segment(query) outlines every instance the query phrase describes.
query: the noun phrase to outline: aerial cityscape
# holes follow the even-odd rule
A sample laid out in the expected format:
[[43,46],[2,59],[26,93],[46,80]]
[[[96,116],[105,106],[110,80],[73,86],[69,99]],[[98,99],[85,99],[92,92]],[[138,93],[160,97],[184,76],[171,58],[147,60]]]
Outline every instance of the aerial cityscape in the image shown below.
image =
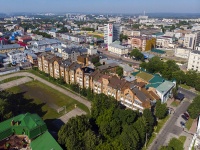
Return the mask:
[[33,1],[15,0],[1,0],[0,11],[0,150],[137,150],[200,150],[200,43],[200,0],[170,0],[166,1],[146,0],[141,1],[127,0],[121,1],[107,0],[95,1],[89,0],[85,1],[81,0],[72,1],[60,0],[37,0]]

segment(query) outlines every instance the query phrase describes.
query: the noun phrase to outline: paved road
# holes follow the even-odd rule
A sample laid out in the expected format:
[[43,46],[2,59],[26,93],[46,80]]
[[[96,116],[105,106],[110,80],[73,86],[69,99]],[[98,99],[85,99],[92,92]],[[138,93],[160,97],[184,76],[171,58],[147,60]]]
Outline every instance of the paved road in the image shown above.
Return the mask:
[[83,104],[89,108],[90,111],[91,107],[91,103],[83,98],[69,91],[62,88],[47,81],[31,73],[25,72],[20,72],[12,74],[11,74],[4,76],[0,78],[0,82],[1,80],[5,80],[5,79],[17,76],[23,76],[32,77],[32,78],[41,82],[62,93],[74,99]]
[[84,115],[87,113],[82,110],[78,108],[76,108],[74,109],[61,117],[52,122],[59,130],[61,126],[67,123],[70,118],[78,116]]
[[197,94],[183,88],[179,87],[178,90],[178,92],[183,93],[181,94],[185,94],[184,95],[187,99],[191,99],[191,100],[195,98],[197,95]]
[[188,101],[183,101],[180,105],[176,110],[176,111],[171,117],[160,132],[157,136],[157,137],[154,141],[150,146],[148,149],[151,150],[158,150],[163,144],[164,146],[164,144],[167,139],[168,134],[171,133],[172,133],[179,136],[182,130],[182,128],[177,126],[178,125],[175,125],[177,119],[181,114],[185,112],[190,104],[190,102]]
[[[10,88],[14,86],[17,86],[25,83],[28,82],[32,81],[32,79],[28,77],[24,77],[19,79],[18,79],[8,82],[1,84],[0,85],[0,90],[4,90]],[[0,81],[2,80],[1,78]]]

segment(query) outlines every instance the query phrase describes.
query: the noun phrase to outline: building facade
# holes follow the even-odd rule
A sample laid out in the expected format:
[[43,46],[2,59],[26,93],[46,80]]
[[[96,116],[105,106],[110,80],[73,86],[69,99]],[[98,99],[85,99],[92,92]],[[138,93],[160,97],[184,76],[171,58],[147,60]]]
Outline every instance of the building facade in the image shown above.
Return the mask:
[[194,50],[189,53],[188,63],[187,70],[194,70],[199,72],[200,70],[200,51],[196,50]]

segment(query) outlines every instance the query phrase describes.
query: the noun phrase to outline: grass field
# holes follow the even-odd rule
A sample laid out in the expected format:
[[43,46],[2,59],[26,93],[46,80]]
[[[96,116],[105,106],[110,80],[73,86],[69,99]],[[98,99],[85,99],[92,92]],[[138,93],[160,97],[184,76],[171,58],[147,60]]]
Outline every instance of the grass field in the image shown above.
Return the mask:
[[194,120],[190,118],[189,118],[185,125],[185,126],[187,129],[188,131],[190,129]]
[[[77,104],[77,106],[88,113],[90,113],[89,112],[88,108],[84,105],[69,97],[40,82],[38,81],[33,81],[22,85],[8,89],[9,92],[18,93],[23,93],[24,98],[28,100],[32,99],[32,103],[36,104],[37,105],[41,105],[41,109],[43,113],[40,115],[44,120],[49,119],[53,119],[57,118],[62,115],[60,114],[58,114],[54,108],[53,110],[54,107],[57,108],[61,107],[66,106],[66,108],[67,112],[73,109],[75,104]],[[29,110],[32,111],[34,111],[34,107],[33,110]]]
[[177,107],[180,103],[181,102],[174,100],[176,101],[173,101],[170,105],[174,107]]
[[22,78],[24,77],[22,76],[16,76],[14,77],[8,78],[4,80],[0,81],[1,85],[3,83],[5,83],[15,80]]
[[186,140],[186,136],[180,136],[179,139],[183,144],[183,146]]
[[191,88],[191,87],[184,84],[180,84],[180,88],[181,87],[185,89],[190,90]]
[[153,78],[153,75],[143,72],[141,72],[136,75],[137,76],[143,79],[143,80],[148,81]]

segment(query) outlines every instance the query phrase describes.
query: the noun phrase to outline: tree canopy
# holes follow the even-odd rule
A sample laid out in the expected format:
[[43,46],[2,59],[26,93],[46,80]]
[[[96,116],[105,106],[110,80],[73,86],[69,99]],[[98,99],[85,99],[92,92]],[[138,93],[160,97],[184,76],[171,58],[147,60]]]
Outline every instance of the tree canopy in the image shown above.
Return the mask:
[[123,77],[123,68],[119,66],[116,68],[116,72],[119,77]]
[[135,49],[132,50],[130,54],[130,56],[135,58],[136,60],[140,60],[144,61],[144,56],[139,50],[135,48]]
[[199,108],[200,104],[200,96],[198,96],[194,98],[193,101],[188,108],[188,113],[189,113],[191,118],[194,119],[195,119],[199,116],[200,112],[200,106]]
[[83,116],[70,119],[68,123],[61,128],[58,135],[58,140],[60,144],[64,145],[68,149],[92,149],[99,150],[103,149],[130,150],[135,149],[137,150],[142,149],[146,140],[146,135],[151,135],[153,127],[155,124],[153,115],[150,110],[145,110],[143,115],[138,112],[139,111],[134,111],[129,109],[125,109],[120,103],[112,98],[107,96],[103,94],[99,94],[94,96],[92,102],[91,116],[89,117]]
[[157,101],[155,109],[155,116],[159,119],[164,119],[166,117],[167,113],[167,109],[166,104],[161,104],[161,101]]

